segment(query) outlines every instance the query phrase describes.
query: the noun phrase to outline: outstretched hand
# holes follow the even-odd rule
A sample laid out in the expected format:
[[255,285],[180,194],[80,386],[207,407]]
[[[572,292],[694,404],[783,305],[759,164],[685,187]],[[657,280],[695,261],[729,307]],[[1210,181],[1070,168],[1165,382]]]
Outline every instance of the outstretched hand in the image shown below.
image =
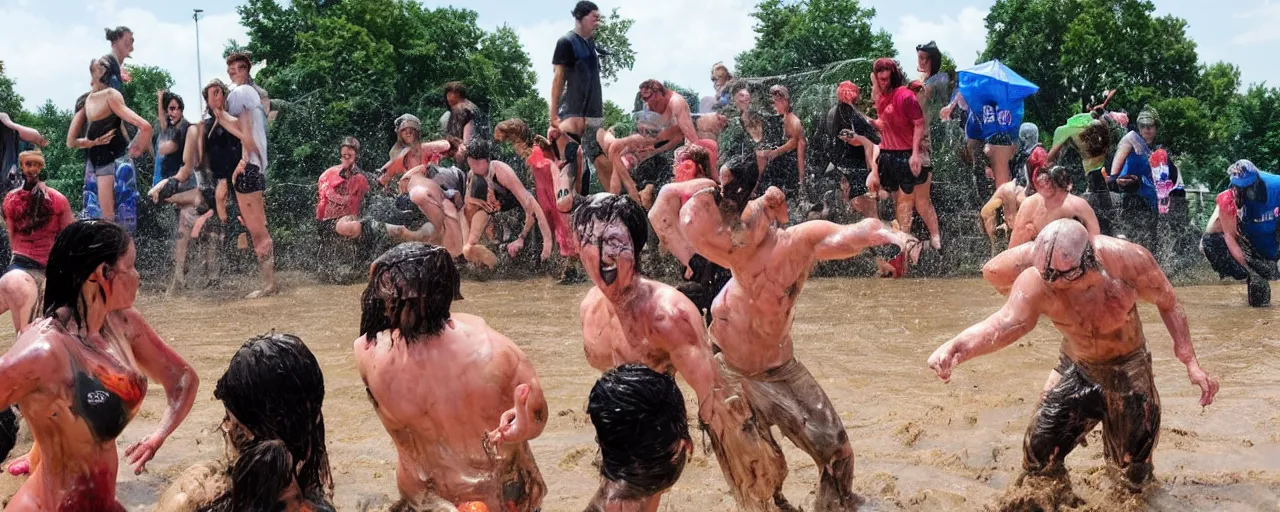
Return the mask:
[[125,455],[130,463],[133,467],[135,475],[140,474],[145,470],[145,466],[154,456],[156,452],[163,443],[163,439],[154,434],[129,446],[125,451]]

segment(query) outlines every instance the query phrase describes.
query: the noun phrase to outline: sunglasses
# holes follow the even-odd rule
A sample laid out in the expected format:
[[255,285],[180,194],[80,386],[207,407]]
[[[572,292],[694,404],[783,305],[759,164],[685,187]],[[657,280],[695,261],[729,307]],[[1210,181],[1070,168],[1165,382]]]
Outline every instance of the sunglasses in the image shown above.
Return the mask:
[[[1065,270],[1054,269],[1047,265],[1046,269],[1042,272],[1042,278],[1047,282],[1055,282],[1061,279],[1069,282],[1073,282],[1084,276],[1090,269],[1097,268],[1097,263],[1092,246],[1088,245],[1085,249],[1078,264],[1073,268]],[[1052,247],[1049,252],[1052,254]]]

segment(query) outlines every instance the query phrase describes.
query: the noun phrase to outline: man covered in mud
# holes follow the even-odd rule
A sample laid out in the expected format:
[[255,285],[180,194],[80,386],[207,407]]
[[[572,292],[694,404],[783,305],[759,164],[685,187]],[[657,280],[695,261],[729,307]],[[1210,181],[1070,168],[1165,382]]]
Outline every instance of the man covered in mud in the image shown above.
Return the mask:
[[[692,302],[673,287],[641,276],[641,253],[649,234],[644,210],[627,196],[599,193],[588,198],[575,209],[573,224],[577,236],[579,256],[593,284],[580,308],[586,357],[592,367],[604,371],[631,363],[640,363],[658,372],[670,374],[681,373],[697,394],[700,420],[731,443],[729,456],[739,458],[738,463],[747,464],[757,459],[749,453],[740,453],[738,449],[772,453],[773,447],[739,427],[749,414],[741,402],[726,401],[723,381],[717,370],[700,312]],[[640,496],[654,495],[662,490],[656,486],[630,489]],[[768,470],[779,471],[778,482],[785,473],[785,464]],[[635,476],[648,480],[662,480],[651,474]]]
[[483,502],[490,511],[538,511],[546,489],[527,442],[542,433],[547,421],[547,406],[535,371],[524,353],[505,336],[491,329],[481,317],[449,312],[453,300],[461,299],[459,272],[448,252],[441,247],[409,242],[394,247],[373,262],[369,284],[362,295],[361,335],[354,343],[355,360],[371,403],[396,446],[398,457],[396,482],[402,498],[393,510],[450,510],[464,502]]
[[[815,510],[852,510],[858,501],[852,490],[854,454],[838,412],[808,370],[794,357],[791,333],[795,304],[813,265],[819,261],[851,258],[867,248],[894,245],[914,262],[922,246],[913,236],[894,230],[877,219],[866,219],[848,226],[821,220],[808,221],[789,228],[782,228],[787,219],[785,195],[774,186],[752,201],[738,189],[708,187],[693,193],[681,210],[680,231],[694,249],[706,259],[730,269],[733,277],[713,302],[710,333],[721,351],[715,356],[733,399],[747,402],[751,416],[738,428],[766,440],[775,448],[762,459],[745,459],[724,453],[725,443],[714,429],[710,434],[722,469],[731,480],[740,504],[751,510],[792,510],[781,490],[787,467],[769,427],[776,425],[785,436],[812,457],[820,473]],[[735,177],[723,180],[728,187]]]
[[630,173],[641,162],[655,155],[673,150],[687,141],[693,143],[700,140],[691,115],[690,107],[683,96],[668,89],[661,81],[649,79],[639,85],[640,97],[644,104],[644,109],[637,113],[635,133],[616,140],[606,149],[614,172],[610,183],[602,183],[612,193],[620,193],[623,187],[633,199],[640,200],[640,194]]
[[[1173,340],[1175,356],[1186,365],[1190,381],[1201,389],[1200,405],[1211,405],[1219,384],[1200,367],[1193,347],[1186,317],[1169,281],[1151,254],[1136,244],[1106,236],[1091,236],[1081,223],[1064,218],[1047,225],[1032,244],[1009,250],[1023,259],[1007,258],[1005,264],[1033,263],[1016,277],[1008,301],[1000,310],[939,347],[927,361],[941,379],[948,382],[956,365],[1006,347],[1033,330],[1040,316],[1047,316],[1063,336],[1062,355],[1024,438],[1024,473],[1015,487],[1035,487],[1037,477],[1067,488],[1067,497],[1020,497],[1012,490],[1005,506],[1019,509],[1034,506],[1055,510],[1059,499],[1076,500],[1070,493],[1063,460],[1100,421],[1103,425],[1104,452],[1110,470],[1136,494],[1152,479],[1152,456],[1159,437],[1160,405],[1152,374],[1152,365],[1137,308],[1138,300],[1156,305]],[[1055,503],[1034,502],[1051,498]]]
[[1099,223],[1094,211],[1087,201],[1081,197],[1071,194],[1072,183],[1068,170],[1062,166],[1053,166],[1034,174],[1034,189],[1037,193],[1030,195],[1019,205],[1010,240],[1010,247],[1014,247],[1033,240],[1043,228],[1052,222],[1061,219],[1074,219],[1084,225],[1090,235],[1099,235]]

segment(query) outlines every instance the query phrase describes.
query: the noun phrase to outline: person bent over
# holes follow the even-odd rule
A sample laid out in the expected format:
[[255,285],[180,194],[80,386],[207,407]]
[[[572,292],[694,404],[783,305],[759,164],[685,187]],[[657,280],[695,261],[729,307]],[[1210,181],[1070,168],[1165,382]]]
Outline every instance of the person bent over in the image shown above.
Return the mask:
[[1270,304],[1270,280],[1280,278],[1276,262],[1280,254],[1280,243],[1277,239],[1277,213],[1280,209],[1280,176],[1260,171],[1249,160],[1240,160],[1229,167],[1230,187],[1217,196],[1215,209],[1201,241],[1201,250],[1220,276],[1247,281],[1249,306],[1264,307]]

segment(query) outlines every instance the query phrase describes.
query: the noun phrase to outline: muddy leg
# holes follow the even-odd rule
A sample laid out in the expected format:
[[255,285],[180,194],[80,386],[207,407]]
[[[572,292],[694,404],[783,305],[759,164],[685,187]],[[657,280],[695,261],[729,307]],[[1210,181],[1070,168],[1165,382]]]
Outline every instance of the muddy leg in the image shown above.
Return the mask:
[[826,394],[803,365],[795,360],[789,365],[795,365],[785,381],[766,384],[778,395],[773,405],[771,418],[785,436],[813,458],[820,471],[819,487],[814,507],[818,511],[838,511],[855,510],[858,500],[852,491],[854,467],[854,454],[842,421]]
[[1130,492],[1140,492],[1151,479],[1153,468],[1152,460],[1154,449],[1158,442],[1161,414],[1158,394],[1152,381],[1151,356],[1147,353],[1143,359],[1125,364],[1133,368],[1115,368],[1115,381],[1105,392],[1106,409],[1103,425],[1104,453],[1110,470],[1126,484]]

